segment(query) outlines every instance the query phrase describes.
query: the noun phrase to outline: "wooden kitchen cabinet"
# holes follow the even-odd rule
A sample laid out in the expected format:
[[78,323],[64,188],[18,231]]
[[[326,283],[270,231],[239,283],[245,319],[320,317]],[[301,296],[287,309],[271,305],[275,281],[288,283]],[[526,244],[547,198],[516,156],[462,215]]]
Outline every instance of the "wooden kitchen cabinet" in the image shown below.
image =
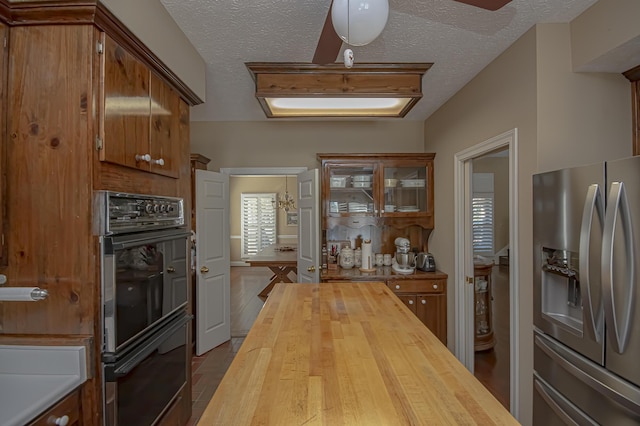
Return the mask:
[[0,38],[3,47],[0,53],[0,132],[3,142],[0,146],[0,265],[7,265],[5,232],[7,231],[6,224],[6,152],[6,125],[7,103],[7,90],[8,60],[7,56],[8,48],[8,35],[9,27],[0,21]]
[[[3,229],[7,245],[0,271],[15,286],[36,285],[48,291],[47,299],[31,303],[2,303],[0,309],[0,344],[11,344],[17,338],[29,337],[34,345],[56,338],[73,341],[79,338],[87,339],[87,378],[80,391],[72,393],[60,404],[78,407],[71,409],[70,424],[98,425],[103,423],[103,394],[101,362],[103,323],[102,312],[100,242],[94,227],[96,191],[126,192],[184,198],[186,213],[190,210],[189,139],[189,107],[203,102],[99,2],[69,2],[62,8],[55,2],[9,2],[0,9],[0,19],[7,23],[10,34],[3,78],[0,127],[5,135],[0,153],[0,176],[8,182],[0,196],[10,228]],[[146,168],[130,160],[144,149],[154,156],[167,156],[169,169],[157,170],[150,165]],[[187,424],[191,407],[191,375],[187,373],[187,382],[180,410],[180,424]],[[142,101],[144,112],[131,100]],[[173,157],[173,148],[178,148],[179,156]]]
[[359,244],[355,241],[359,235],[371,236],[373,248],[376,253],[393,253],[397,250],[393,242],[398,236],[411,240],[411,249],[428,252],[427,242],[434,225],[434,171],[433,164],[435,153],[383,154],[362,154],[316,154],[322,165],[321,189],[321,208],[322,244],[332,241],[348,239],[352,241],[352,248],[358,248]]
[[387,280],[387,285],[398,297],[439,339],[445,346],[447,342],[446,301],[446,288],[447,284],[446,279],[413,279],[393,280]]
[[98,144],[100,151],[100,160],[171,177],[178,177],[180,161],[179,130],[180,110],[180,96],[174,91],[139,60],[119,45],[110,37],[103,34],[102,48],[97,51],[103,55],[102,62],[103,87],[102,88],[103,122],[101,134]]
[[[196,232],[196,195],[195,191],[196,183],[196,170],[207,170],[207,165],[211,160],[205,156],[198,154],[190,154],[191,174],[191,227],[192,231]],[[193,316],[192,323],[192,337],[191,341],[195,346],[196,334],[197,304],[194,297],[192,297],[190,307],[191,308],[190,312]],[[191,271],[191,294],[195,296],[196,292],[196,278],[195,271]]]
[[30,426],[50,426],[57,425],[78,426],[82,424],[81,419],[80,401],[81,401],[79,389],[73,391],[44,413],[32,422],[27,425]]
[[396,226],[418,225],[424,228],[433,228],[433,199],[433,160],[436,154],[428,153],[417,153],[413,154],[318,154],[317,158],[322,162],[322,211],[323,225],[325,229],[338,225],[356,227],[385,224]]
[[445,346],[447,342],[447,274],[438,271],[434,272],[417,271],[413,274],[398,274],[392,271],[390,267],[377,267],[374,272],[361,272],[357,268],[345,269],[339,267],[334,270],[323,270],[320,275],[321,283],[362,282],[362,285],[367,285],[371,282],[379,281],[384,282],[394,293],[438,338]]

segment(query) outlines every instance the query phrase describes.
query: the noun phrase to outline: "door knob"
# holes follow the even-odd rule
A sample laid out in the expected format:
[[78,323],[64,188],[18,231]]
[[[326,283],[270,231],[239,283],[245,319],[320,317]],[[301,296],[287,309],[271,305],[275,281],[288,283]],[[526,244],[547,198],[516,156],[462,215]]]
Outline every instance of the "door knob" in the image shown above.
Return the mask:
[[310,272],[315,272],[316,269],[315,266],[311,266],[307,268],[307,271]]
[[171,266],[167,268],[167,272],[170,273],[174,273],[176,271],[174,267]]
[[207,273],[209,272],[209,268],[205,266],[203,266],[202,268],[201,266],[200,272],[203,273]]

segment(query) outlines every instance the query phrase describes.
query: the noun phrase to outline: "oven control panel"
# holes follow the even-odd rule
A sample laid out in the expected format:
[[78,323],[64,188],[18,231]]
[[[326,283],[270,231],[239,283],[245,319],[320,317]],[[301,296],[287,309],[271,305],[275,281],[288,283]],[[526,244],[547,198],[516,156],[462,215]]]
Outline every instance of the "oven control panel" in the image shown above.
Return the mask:
[[184,204],[182,198],[168,197],[134,194],[106,191],[96,191],[94,203],[94,227],[97,235],[106,235],[129,232],[139,232],[147,230],[180,227],[184,225]]

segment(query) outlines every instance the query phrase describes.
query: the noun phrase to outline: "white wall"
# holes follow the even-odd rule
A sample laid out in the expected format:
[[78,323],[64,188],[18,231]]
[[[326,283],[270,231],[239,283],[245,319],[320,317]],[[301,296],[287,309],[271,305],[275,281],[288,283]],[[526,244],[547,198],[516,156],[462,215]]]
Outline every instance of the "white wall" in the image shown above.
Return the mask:
[[418,121],[391,120],[371,121],[311,121],[301,122],[276,120],[263,122],[191,122],[191,152],[205,155],[212,160],[208,165],[208,169],[216,171],[222,168],[247,167],[306,167],[311,169],[320,167],[315,157],[317,153],[348,153],[423,152],[424,136],[423,123]]
[[571,22],[572,58],[572,67],[577,71],[624,72],[640,64],[640,26],[638,22],[640,15],[640,2],[636,0],[600,0]]
[[531,241],[531,176],[536,168],[536,63],[535,50],[536,32],[533,28],[517,41],[425,122],[425,150],[437,152],[434,170],[436,186],[435,199],[435,227],[429,246],[437,261],[440,269],[449,274],[448,299],[448,340],[452,347],[454,342],[454,306],[456,283],[454,272],[454,163],[455,154],[514,128],[518,130],[519,150],[518,168],[520,177],[517,203],[521,213],[519,217],[521,228],[519,232],[522,243],[520,249],[521,258],[519,279],[517,284],[520,288],[519,313],[521,320],[518,345],[521,354],[520,367],[524,372],[521,384],[520,421],[524,424],[530,423],[531,416],[532,360],[532,317],[531,264],[528,260],[532,258]]
[[621,158],[631,155],[631,91],[629,82],[622,74],[598,73],[572,73],[571,34],[569,24],[544,24],[538,26],[537,37],[537,55],[536,72],[538,85],[537,98],[537,142],[538,172],[598,162],[604,160]]

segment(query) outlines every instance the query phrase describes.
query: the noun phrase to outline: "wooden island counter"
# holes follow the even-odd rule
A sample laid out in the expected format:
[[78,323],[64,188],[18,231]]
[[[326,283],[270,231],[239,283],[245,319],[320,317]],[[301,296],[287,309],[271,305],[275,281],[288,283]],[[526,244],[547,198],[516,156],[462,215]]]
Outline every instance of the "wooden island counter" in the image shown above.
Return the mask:
[[334,425],[408,425],[519,424],[511,415],[396,296],[384,283],[346,283],[299,284],[280,283],[276,285],[200,420],[199,425],[303,425],[311,424]]

